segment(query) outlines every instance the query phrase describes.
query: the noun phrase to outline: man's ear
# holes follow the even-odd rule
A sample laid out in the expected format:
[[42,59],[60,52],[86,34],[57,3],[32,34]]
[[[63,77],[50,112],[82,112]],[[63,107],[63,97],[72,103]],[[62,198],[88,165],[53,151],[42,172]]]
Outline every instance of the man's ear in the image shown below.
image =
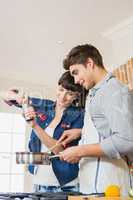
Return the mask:
[[94,61],[90,58],[88,58],[86,64],[86,65],[89,69],[93,69],[94,67]]

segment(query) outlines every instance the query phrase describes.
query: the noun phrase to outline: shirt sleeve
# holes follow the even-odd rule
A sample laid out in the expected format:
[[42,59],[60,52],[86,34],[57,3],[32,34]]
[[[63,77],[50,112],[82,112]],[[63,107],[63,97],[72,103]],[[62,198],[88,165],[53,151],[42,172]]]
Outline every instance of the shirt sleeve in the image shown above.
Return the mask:
[[41,99],[32,97],[29,97],[29,101],[30,105],[34,107],[35,108],[37,108],[44,107],[46,103],[46,100],[45,99]]
[[112,94],[111,100],[110,98],[107,105],[106,103],[103,109],[104,113],[104,114],[108,121],[108,123],[110,127],[110,136],[101,141],[100,145],[103,151],[108,157],[113,158],[119,158],[123,155],[132,154],[133,152],[133,93],[128,91],[129,92],[126,91],[122,92],[117,92],[114,94]]

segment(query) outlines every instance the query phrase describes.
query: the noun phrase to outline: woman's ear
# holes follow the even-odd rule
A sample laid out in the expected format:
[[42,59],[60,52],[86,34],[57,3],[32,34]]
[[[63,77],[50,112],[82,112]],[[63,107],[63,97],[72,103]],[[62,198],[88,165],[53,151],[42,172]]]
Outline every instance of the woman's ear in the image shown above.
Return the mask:
[[80,106],[81,100],[81,93],[77,92],[73,100],[73,103],[72,104],[78,107]]
[[74,99],[75,100],[79,99],[80,95],[80,93],[78,92],[76,92]]

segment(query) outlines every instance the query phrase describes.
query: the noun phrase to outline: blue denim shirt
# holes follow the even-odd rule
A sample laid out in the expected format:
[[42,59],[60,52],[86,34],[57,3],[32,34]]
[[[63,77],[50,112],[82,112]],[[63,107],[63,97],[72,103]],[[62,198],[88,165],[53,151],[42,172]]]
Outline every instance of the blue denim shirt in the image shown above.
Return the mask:
[[[65,110],[63,114],[62,118],[60,122],[57,126],[54,131],[53,138],[58,140],[61,136],[65,130],[75,128],[82,128],[83,126],[84,110],[76,107],[75,106],[71,106]],[[34,108],[37,113],[37,122],[40,126],[41,128],[45,129],[50,123],[53,119],[55,115],[55,102],[54,102],[50,100],[44,100],[35,98],[31,98],[31,104]],[[78,175],[78,173],[79,169],[78,164],[71,164],[64,161],[62,161],[58,159],[53,159],[52,162],[52,167],[55,175],[61,186],[62,186],[75,179]],[[40,140],[35,133],[34,130],[32,130],[29,143],[29,148],[31,152],[40,152],[41,150],[41,142]],[[28,170],[29,168],[30,173],[35,174],[35,166],[33,165],[29,165]],[[75,140],[68,145],[71,146],[77,145],[79,140]]]

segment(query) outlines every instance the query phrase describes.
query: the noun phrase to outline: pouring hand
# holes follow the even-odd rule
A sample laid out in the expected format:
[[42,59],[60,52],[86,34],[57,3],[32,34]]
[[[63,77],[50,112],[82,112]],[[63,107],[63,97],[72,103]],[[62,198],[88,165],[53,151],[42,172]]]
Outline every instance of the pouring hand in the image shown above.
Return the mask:
[[36,112],[35,112],[33,107],[31,106],[30,106],[25,110],[27,111],[23,111],[23,115],[27,123],[33,128],[36,124],[36,119],[35,121],[36,116]]

